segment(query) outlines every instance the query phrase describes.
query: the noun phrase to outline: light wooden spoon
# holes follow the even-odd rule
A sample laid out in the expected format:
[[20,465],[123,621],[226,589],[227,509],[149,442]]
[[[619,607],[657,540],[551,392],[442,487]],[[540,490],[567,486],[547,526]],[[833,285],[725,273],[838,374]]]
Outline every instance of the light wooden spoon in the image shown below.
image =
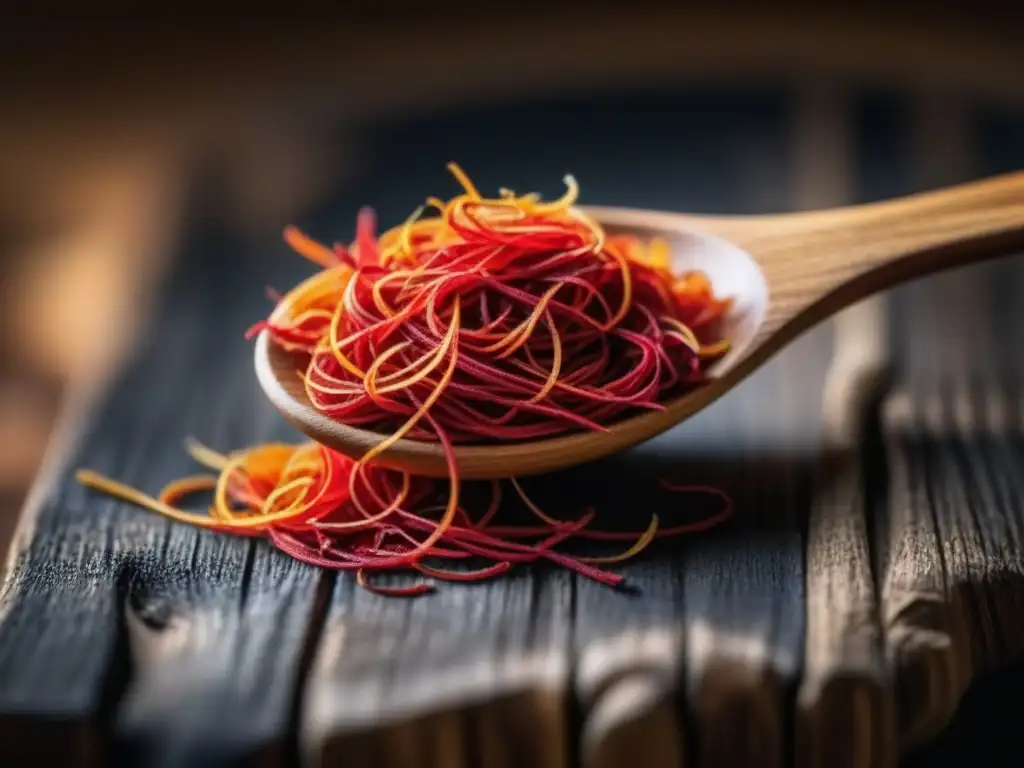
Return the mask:
[[[975,183],[873,204],[794,214],[733,217],[701,216],[617,208],[585,208],[610,232],[632,232],[643,238],[661,236],[670,240],[674,271],[701,270],[708,275],[717,295],[735,298],[725,326],[734,348],[709,371],[709,382],[667,404],[664,412],[649,412],[612,424],[606,432],[583,432],[551,439],[456,447],[458,467],[463,478],[497,478],[541,473],[584,463],[622,450],[653,437],[696,413],[730,390],[801,333],[851,303],[903,281],[954,266],[1024,250],[1024,171]],[[333,421],[312,409],[296,371],[296,360],[272,345],[265,331],[256,341],[255,366],[259,382],[272,403],[290,422],[314,440],[357,459],[386,436]],[[377,462],[425,476],[447,476],[446,464],[439,444],[402,439],[380,457]]]

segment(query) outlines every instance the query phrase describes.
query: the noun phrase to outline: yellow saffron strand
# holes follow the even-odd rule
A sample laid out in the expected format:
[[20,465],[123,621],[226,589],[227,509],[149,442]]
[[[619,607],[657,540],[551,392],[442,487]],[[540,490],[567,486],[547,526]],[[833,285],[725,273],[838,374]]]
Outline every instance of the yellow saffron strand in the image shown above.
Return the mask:
[[211,469],[219,471],[223,469],[228,459],[226,456],[211,449],[193,438],[190,437],[185,440],[185,447],[190,456],[198,463]]
[[446,167],[452,174],[463,188],[468,196],[473,200],[481,200],[482,198],[479,192],[468,176],[458,164],[454,162],[449,162]]
[[325,268],[337,266],[338,258],[333,250],[310,238],[295,227],[290,226],[285,229],[284,238],[287,244],[295,251],[309,260]]
[[543,522],[554,528],[564,527],[569,524],[565,521],[558,520],[549,516],[535,504],[525,492],[518,481],[515,477],[511,477],[510,482],[513,487],[520,498],[531,512]]
[[377,379],[380,369],[389,359],[399,353],[404,349],[410,346],[411,342],[407,341],[403,341],[389,348],[378,356],[368,370],[364,380],[364,387],[368,395],[375,400],[378,398]]
[[590,564],[612,564],[625,561],[634,557],[646,548],[655,538],[659,525],[659,517],[654,513],[645,532],[630,548],[621,553],[607,556],[577,556],[577,560]]
[[358,469],[352,472],[349,482],[350,492],[350,498],[356,508],[364,515],[364,519],[350,522],[333,522],[317,521],[316,526],[325,530],[349,530],[349,531],[366,529],[378,522],[388,517],[403,504],[408,497],[411,487],[411,476],[407,473],[402,474],[403,485],[397,497],[390,502],[384,509],[375,514],[369,514],[360,502],[354,486],[355,480],[359,473]]
[[618,325],[628,312],[632,302],[632,280],[631,271],[626,257],[620,253],[610,243],[606,243],[605,251],[616,261],[620,268],[622,275],[622,285],[623,295],[621,304],[619,309],[606,326],[608,330]]
[[422,406],[418,409],[414,415],[386,439],[367,452],[359,461],[360,465],[368,464],[392,446],[414,428],[439,398],[453,377],[456,368],[458,356],[458,347],[456,340],[460,324],[460,304],[456,301],[449,330],[441,345],[442,359],[444,354],[450,354],[450,360],[448,368],[438,385],[424,401]]
[[549,310],[545,309],[544,315],[546,324],[552,337],[553,352],[552,367],[549,375],[544,385],[538,393],[528,401],[532,403],[540,402],[552,391],[557,383],[561,371],[562,357],[562,352],[561,339],[558,333],[552,316]]
[[199,475],[181,478],[166,485],[161,491],[157,499],[162,504],[172,505],[179,500],[194,493],[212,491],[216,484],[217,477],[213,475]]
[[206,528],[217,527],[222,524],[207,515],[187,512],[169,505],[121,482],[109,478],[87,469],[79,469],[76,474],[76,478],[80,484],[145,509],[178,521]]
[[564,177],[564,179],[567,189],[563,196],[557,200],[547,203],[532,203],[530,206],[530,212],[536,215],[544,215],[566,210],[576,203],[579,195],[579,186],[573,175],[569,174]]
[[[339,363],[347,370],[354,375],[361,378],[365,377],[365,372],[349,360],[341,351],[339,341],[339,328],[345,307],[344,302],[339,302],[336,308],[329,327],[329,349]],[[354,282],[353,280],[346,289],[346,296],[349,293]]]
[[560,283],[554,286],[543,294],[540,300],[521,330],[513,331],[518,334],[514,341],[498,355],[498,359],[503,359],[510,356],[527,342],[540,319],[547,310],[547,306],[558,291],[562,288],[564,284]]

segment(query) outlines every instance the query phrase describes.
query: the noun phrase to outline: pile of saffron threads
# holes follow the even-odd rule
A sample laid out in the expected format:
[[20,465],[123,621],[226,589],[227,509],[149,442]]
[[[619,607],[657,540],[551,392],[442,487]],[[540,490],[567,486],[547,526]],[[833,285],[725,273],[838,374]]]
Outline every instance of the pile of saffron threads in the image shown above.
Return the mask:
[[[488,499],[474,515],[460,505],[449,522],[437,518],[445,507],[445,482],[372,466],[360,472],[354,460],[314,443],[295,445],[271,443],[224,456],[192,440],[186,445],[193,458],[215,472],[173,480],[154,497],[85,469],[78,471],[79,482],[177,521],[225,533],[265,537],[280,550],[307,564],[331,569],[355,571],[359,585],[387,596],[411,596],[431,591],[436,581],[472,582],[492,578],[517,565],[546,561],[613,587],[621,583],[622,576],[600,567],[631,559],[655,539],[706,530],[725,520],[732,513],[729,497],[713,487],[662,484],[667,491],[710,494],[722,502],[711,516],[663,528],[655,515],[642,532],[602,530],[592,527],[597,512],[589,508],[573,520],[555,519],[538,507],[516,480],[487,482]],[[574,556],[556,548],[570,539],[629,543],[625,552],[602,556]],[[532,515],[536,522],[511,524],[500,520],[503,497],[510,489]],[[428,578],[407,586],[385,586],[369,582],[369,572],[409,570]],[[190,512],[179,506],[192,494],[212,492],[213,499],[207,513]]]
[[[545,559],[612,586],[622,578],[599,567],[631,558],[655,539],[709,528],[729,516],[729,499],[715,488],[665,485],[669,489],[718,495],[725,502],[718,513],[703,519],[663,528],[655,515],[643,531],[627,533],[594,529],[592,509],[569,521],[540,510],[515,479],[491,483],[491,501],[474,517],[460,502],[461,485],[453,445],[542,439],[581,430],[606,430],[614,421],[645,410],[661,410],[665,401],[702,383],[707,366],[729,349],[719,326],[730,301],[716,298],[704,274],[672,275],[667,242],[606,233],[575,206],[579,186],[568,176],[566,195],[552,202],[502,189],[498,198],[484,199],[458,165],[448,165],[464,191],[446,202],[431,197],[405,223],[378,236],[373,211],[360,211],[353,244],[328,247],[289,227],[285,241],[322,269],[281,298],[268,320],[250,328],[250,335],[266,330],[272,343],[293,354],[311,404],[329,418],[391,434],[357,461],[318,445],[268,444],[224,456],[193,442],[192,457],[216,472],[177,480],[153,498],[88,470],[79,471],[80,482],[177,520],[224,532],[264,536],[285,553],[316,566],[356,571],[359,584],[385,594],[413,595],[433,589],[430,581],[399,588],[370,585],[369,571],[410,569],[434,580],[474,581],[496,576],[515,565]],[[450,472],[447,481],[420,478],[379,466],[373,461],[402,437],[440,443]],[[555,548],[570,538],[632,542],[624,553],[602,557],[571,556]],[[503,488],[509,485],[537,521],[530,525],[498,524]],[[199,490],[214,493],[208,514],[188,512],[175,505]],[[487,561],[482,568],[443,568],[444,560]]]

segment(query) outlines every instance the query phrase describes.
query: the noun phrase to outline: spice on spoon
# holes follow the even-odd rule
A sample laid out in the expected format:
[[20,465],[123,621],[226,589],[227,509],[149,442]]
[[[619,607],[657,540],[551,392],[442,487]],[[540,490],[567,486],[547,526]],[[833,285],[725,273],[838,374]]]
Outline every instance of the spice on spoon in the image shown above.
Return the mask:
[[[532,440],[584,429],[602,430],[615,420],[644,409],[662,409],[662,402],[702,383],[707,366],[729,349],[719,325],[730,302],[716,298],[704,274],[672,275],[667,243],[607,233],[574,207],[579,186],[566,176],[567,193],[553,203],[503,190],[496,199],[484,199],[458,166],[449,166],[464,191],[446,202],[431,198],[402,225],[377,236],[372,210],[360,211],[354,243],[327,247],[289,227],[285,241],[322,270],[281,298],[268,320],[251,328],[250,335],[265,329],[275,345],[295,354],[309,400],[324,416],[391,434],[357,461],[313,443],[297,446],[268,444],[224,456],[194,443],[190,449],[196,459],[219,473],[179,479],[153,498],[84,469],[79,481],[177,520],[225,532],[266,536],[281,550],[312,565],[355,571],[360,585],[385,594],[416,595],[431,588],[427,581],[408,588],[374,586],[368,572],[409,568],[433,580],[472,581],[493,578],[515,565],[543,559],[614,586],[622,578],[600,567],[630,558],[656,538],[705,529],[729,516],[729,499],[712,487],[681,488],[723,497],[723,509],[709,518],[663,528],[655,515],[643,530],[629,533],[596,530],[592,510],[573,520],[560,520],[539,509],[516,480],[492,483],[491,502],[476,516],[464,506],[453,444]],[[376,459],[402,437],[441,443],[448,463],[448,480],[421,479],[374,464]],[[555,548],[570,538],[631,542],[623,553],[602,558],[571,556]],[[537,520],[533,525],[498,525],[503,484],[509,486]],[[197,491],[212,491],[214,500],[207,516],[174,505]],[[480,567],[443,568],[445,560],[486,562]]]

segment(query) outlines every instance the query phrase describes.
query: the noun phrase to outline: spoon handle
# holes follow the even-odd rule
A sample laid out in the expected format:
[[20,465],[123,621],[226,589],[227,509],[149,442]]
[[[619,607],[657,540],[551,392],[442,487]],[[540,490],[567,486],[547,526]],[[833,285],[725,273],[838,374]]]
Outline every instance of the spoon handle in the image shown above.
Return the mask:
[[1024,250],[1024,172],[1016,172],[972,183],[866,205],[775,217],[770,225],[751,226],[745,234],[740,226],[734,238],[757,259],[767,278],[772,304],[767,323],[775,328],[800,314],[812,323],[853,302],[903,281],[948,268]]

